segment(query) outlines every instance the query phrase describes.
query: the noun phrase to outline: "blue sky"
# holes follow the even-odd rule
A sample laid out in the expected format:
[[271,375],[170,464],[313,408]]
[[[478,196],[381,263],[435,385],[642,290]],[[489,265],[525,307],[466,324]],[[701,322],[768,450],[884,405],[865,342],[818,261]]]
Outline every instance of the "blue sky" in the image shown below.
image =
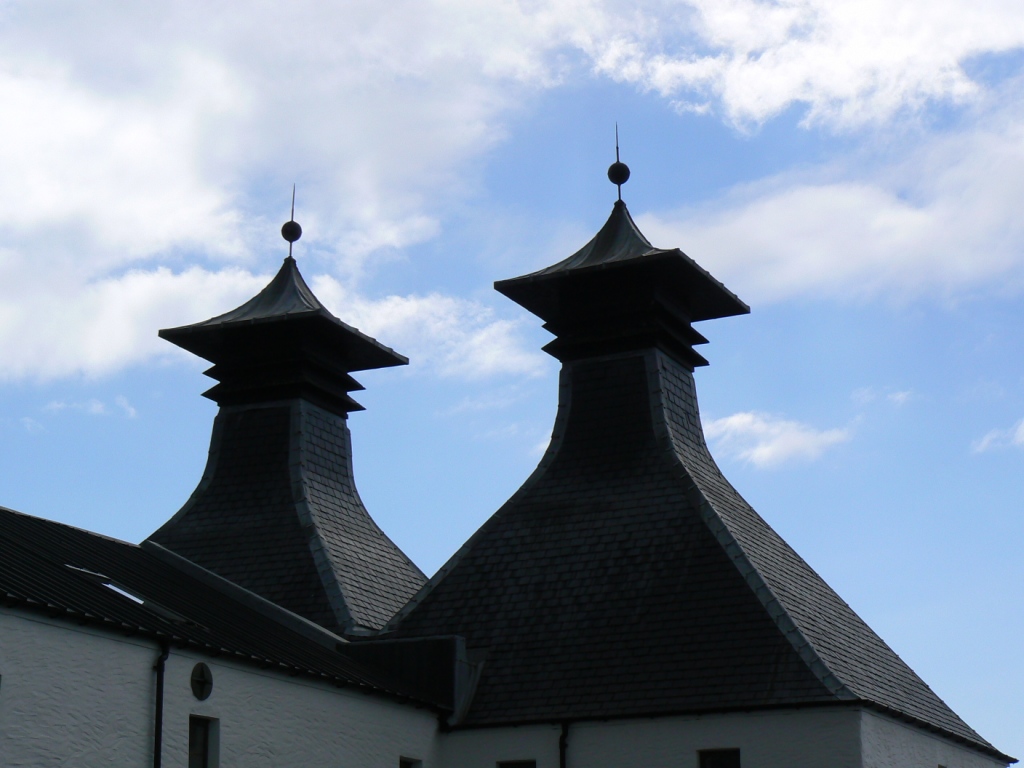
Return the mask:
[[642,230],[658,247],[680,247],[751,304],[752,315],[702,324],[710,367],[697,372],[702,414],[715,457],[743,495],[969,724],[1004,751],[1024,757],[1022,630],[1024,626],[1024,472],[1024,6],[1001,1],[737,0],[619,3],[610,0],[254,3],[247,13],[185,0],[160,4],[37,1],[0,3],[0,232],[0,504],[138,542],[182,505],[201,475],[215,406],[202,398],[204,365],[156,338],[157,329],[204,319],[237,305],[265,285],[287,251],[278,233],[297,182],[300,270],[335,314],[412,358],[407,369],[362,373],[364,412],[351,416],[359,490],[378,523],[430,574],[531,472],[550,433],[558,365],[538,350],[548,338],[538,321],[494,292],[491,283],[559,260],[583,244],[604,221],[616,193],[605,177],[617,120],[632,177],[622,192]]

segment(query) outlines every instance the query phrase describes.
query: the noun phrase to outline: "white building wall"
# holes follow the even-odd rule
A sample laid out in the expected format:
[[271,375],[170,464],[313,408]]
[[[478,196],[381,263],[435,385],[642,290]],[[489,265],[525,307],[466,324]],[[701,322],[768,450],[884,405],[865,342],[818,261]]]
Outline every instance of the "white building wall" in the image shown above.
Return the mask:
[[[240,665],[234,662],[191,653],[174,652],[168,661],[165,685],[164,735],[164,761],[169,766],[187,765],[189,714],[210,717],[218,720],[221,765],[251,768],[297,766],[323,768],[398,768],[400,756],[423,761],[423,768],[438,768],[436,749],[438,718],[433,712],[372,695],[277,672]],[[192,695],[190,681],[193,665],[204,661],[213,673],[213,691],[209,698],[201,702]]]
[[[400,756],[421,760],[424,768],[494,768],[497,761],[535,759],[539,768],[558,768],[560,727],[549,725],[439,732],[435,713],[360,691],[173,648],[166,665],[164,701],[164,766],[186,766],[189,714],[218,720],[221,766],[316,766],[346,768],[397,768]],[[153,668],[160,651],[155,642],[11,609],[0,609],[0,766],[152,766],[155,678]],[[699,749],[740,748],[743,768],[994,768],[1004,763],[885,716],[856,708],[820,708],[737,714],[572,723],[568,735],[567,768],[697,768]],[[194,664],[203,660],[213,672],[213,694],[203,702],[193,696],[189,682]]]
[[[677,717],[572,723],[568,734],[567,768],[697,768],[699,749],[740,748],[743,768],[857,768],[861,765],[860,712],[854,709],[823,708],[691,717]],[[498,760],[537,759],[537,768],[558,768],[559,726],[535,726],[516,728],[457,731],[443,736],[441,751],[445,768],[494,768]]]
[[559,742],[560,727],[556,725],[540,725],[502,728],[491,728],[454,731],[441,735],[439,752],[443,768],[495,768],[497,761],[536,760],[538,768],[559,768]]
[[936,768],[941,765],[947,768],[1005,768],[1006,763],[983,755],[973,750],[881,714],[865,710],[862,714],[862,746],[865,768]]
[[[437,718],[433,712],[353,690],[283,673],[173,649],[166,664],[164,702],[163,765],[176,767],[187,765],[189,714],[218,719],[221,766],[397,768],[400,756],[423,760],[423,768],[440,768],[436,756]],[[156,643],[14,610],[0,609],[0,766],[152,766],[155,683],[154,665],[160,651]],[[213,692],[205,702],[196,700],[189,685],[193,665],[203,660],[213,672]]]
[[109,634],[102,634],[68,623],[60,624],[42,617],[0,609],[0,766],[73,766],[152,765],[153,681],[152,667],[158,654],[153,644]]

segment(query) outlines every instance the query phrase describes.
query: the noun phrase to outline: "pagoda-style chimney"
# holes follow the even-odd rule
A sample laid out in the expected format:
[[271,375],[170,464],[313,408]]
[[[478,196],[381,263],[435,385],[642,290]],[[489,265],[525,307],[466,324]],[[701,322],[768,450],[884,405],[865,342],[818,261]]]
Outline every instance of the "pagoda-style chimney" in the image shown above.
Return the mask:
[[[474,696],[458,723],[470,727],[835,706],[880,711],[998,758],[1004,757],[953,713],[749,505],[721,473],[709,451],[701,427],[693,371],[706,362],[692,347],[705,341],[690,323],[749,312],[745,304],[678,249],[655,249],[638,230],[620,198],[599,234],[568,259],[538,272],[496,283],[495,288],[542,318],[556,338],[544,348],[563,362],[557,415],[549,448],[534,473],[386,627],[395,639],[454,634],[464,637],[468,655],[484,659]],[[629,171],[617,161],[608,175],[620,188]]]
[[615,202],[611,215],[596,236],[576,253],[561,262],[531,274],[494,283],[496,289],[546,321],[544,327],[558,337],[543,348],[563,362],[607,354],[658,347],[691,369],[708,363],[692,346],[708,341],[690,326],[692,322],[749,313],[749,307],[679,249],[655,249],[637,228],[621,198]]
[[[354,484],[347,414],[363,408],[347,394],[362,388],[349,372],[407,364],[407,359],[334,317],[311,292],[290,253],[276,276],[262,292],[236,309],[201,323],[160,331],[161,337],[215,364],[205,373],[220,382],[204,394],[221,406],[213,428],[208,464],[198,487],[183,508],[148,539],[326,628],[349,634],[368,634],[380,628],[425,581],[423,574],[373,522],[363,505]],[[291,243],[302,231],[292,220],[281,231]]]

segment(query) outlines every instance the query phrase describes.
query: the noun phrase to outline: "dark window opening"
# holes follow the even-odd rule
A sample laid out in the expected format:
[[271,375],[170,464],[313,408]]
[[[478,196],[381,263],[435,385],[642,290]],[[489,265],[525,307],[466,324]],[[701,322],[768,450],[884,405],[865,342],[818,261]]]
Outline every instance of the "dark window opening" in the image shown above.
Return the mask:
[[497,762],[497,768],[536,768],[536,760],[513,760],[511,761],[501,761]]
[[422,762],[421,760],[404,757],[400,757],[399,764],[399,768],[422,768]]
[[699,768],[741,768],[740,753],[740,749],[715,749],[711,750],[702,750],[698,752],[699,758]]
[[217,768],[217,720],[196,716],[189,716],[189,735],[188,768]]

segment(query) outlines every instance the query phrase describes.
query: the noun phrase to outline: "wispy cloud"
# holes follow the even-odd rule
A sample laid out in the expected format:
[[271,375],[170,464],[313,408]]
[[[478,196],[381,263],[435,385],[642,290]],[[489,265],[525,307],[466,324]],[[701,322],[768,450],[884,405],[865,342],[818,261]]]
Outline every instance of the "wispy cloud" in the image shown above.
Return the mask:
[[137,409],[122,395],[115,396],[115,403],[122,411],[127,418],[137,418]]
[[639,224],[655,245],[678,245],[751,302],[777,302],[805,296],[845,301],[887,297],[902,299],[923,295],[949,297],[980,289],[1011,290],[1024,284],[1024,223],[1014,202],[1024,197],[1024,115],[1015,96],[1007,107],[995,106],[989,115],[962,133],[919,138],[918,146],[897,162],[872,164],[859,157],[855,163],[786,174],[738,188],[722,198],[695,209],[638,216]]
[[21,417],[20,422],[25,431],[29,433],[37,433],[45,430],[45,427],[38,421],[30,417]]
[[[51,401],[43,407],[43,411],[50,414],[57,414],[67,411],[72,411],[94,416],[106,416],[112,413],[107,404],[100,400],[93,398],[85,401],[71,401],[59,400]],[[128,418],[134,418],[138,415],[136,410],[122,394],[115,397],[114,403],[124,416]]]
[[853,391],[851,398],[854,402],[860,405],[866,405],[877,401],[883,399],[887,402],[898,407],[903,406],[917,397],[916,393],[912,390],[904,390],[878,389],[874,387],[862,387]]
[[792,0],[782,3],[769,0],[692,0],[672,9],[662,3],[646,3],[612,35],[591,34],[586,45],[599,72],[658,91],[683,110],[704,111],[713,103],[734,125],[760,124],[797,103],[805,108],[805,123],[845,128],[880,123],[938,101],[962,103],[978,96],[984,88],[967,73],[964,64],[978,54],[1012,51],[1024,45],[1024,9],[1011,4],[990,2],[902,0],[897,11],[884,0]]
[[43,410],[49,413],[54,414],[67,410],[77,411],[91,415],[106,415],[108,412],[107,406],[102,402],[96,399],[92,399],[82,402],[51,401],[44,406]]
[[972,443],[971,450],[975,453],[981,453],[991,450],[1009,448],[1019,448],[1024,447],[1024,418],[1013,427],[1006,429],[993,429],[977,440]]
[[774,468],[790,462],[815,460],[831,447],[850,440],[852,432],[848,429],[836,429],[820,430],[806,424],[759,412],[741,412],[723,418],[710,420],[704,423],[704,431],[716,451],[729,457],[741,460],[763,469]]
[[[907,0],[898,14],[881,0],[690,0],[680,3],[658,0],[420,1],[324,3],[301,0],[289,4],[289,35],[281,35],[277,6],[257,3],[245,14],[193,0],[175,0],[147,10],[100,2],[84,14],[52,0],[18,3],[0,30],[0,167],[0,226],[6,234],[0,257],[0,354],[4,378],[100,375],[159,356],[156,328],[215,314],[249,295],[259,281],[253,266],[275,238],[281,215],[267,212],[265,190],[298,180],[306,247],[351,287],[387,253],[439,236],[444,206],[469,194],[480,158],[506,137],[506,121],[543,89],[572,88],[596,75],[634,84],[685,109],[752,126],[801,104],[808,122],[839,129],[880,123],[935,103],[983,103],[989,90],[963,68],[970,58],[1024,46],[1024,5],[1009,3]],[[892,287],[953,289],[1002,276],[1019,261],[1024,236],[1012,203],[1024,194],[1021,119],[1007,113],[963,136],[931,141],[907,163],[871,176],[843,173],[770,180],[737,192],[712,210],[658,216],[655,223],[707,265],[762,300],[812,293],[866,295]],[[536,370],[536,359],[518,349],[515,325],[470,300],[429,294],[364,301],[446,375]],[[399,318],[414,316],[455,336],[431,344]],[[1020,102],[1013,90],[1000,103]]]
[[491,308],[476,301],[437,294],[401,296],[388,296],[378,300],[371,300],[348,291],[339,281],[329,276],[320,276],[313,281],[315,291],[327,306],[342,308],[347,321],[409,356],[413,364],[426,366],[441,375],[470,379],[478,379],[500,374],[536,376],[542,374],[550,364],[543,354],[526,347],[520,333],[520,321],[499,317]]

